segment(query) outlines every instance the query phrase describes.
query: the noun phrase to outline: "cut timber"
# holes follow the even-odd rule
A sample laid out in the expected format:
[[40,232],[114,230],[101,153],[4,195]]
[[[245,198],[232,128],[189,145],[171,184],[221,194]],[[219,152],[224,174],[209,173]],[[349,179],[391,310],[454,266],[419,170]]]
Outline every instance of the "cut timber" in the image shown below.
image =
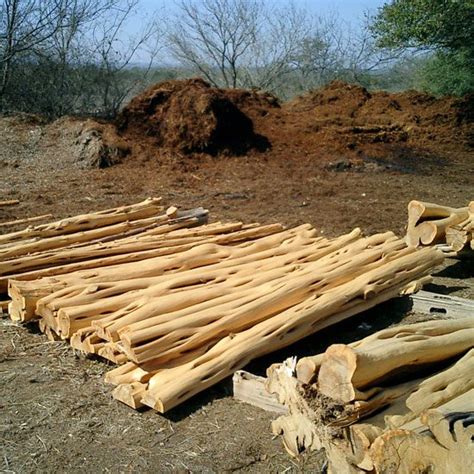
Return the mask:
[[446,229],[446,243],[456,252],[460,252],[466,247],[470,247],[474,226],[474,215],[470,215],[466,220],[459,224]]
[[144,406],[141,399],[146,390],[146,384],[139,382],[131,382],[133,383],[119,385],[113,390],[112,394],[113,398],[135,409],[140,408]]
[[429,203],[417,201],[411,201],[408,206],[408,222],[406,240],[409,246],[417,246],[421,244],[425,245],[429,245],[445,241],[446,237],[446,231],[448,227],[457,225],[466,220],[469,215],[469,211],[468,207],[458,209],[450,207]]
[[340,402],[347,403],[358,399],[363,400],[367,396],[359,391],[396,375],[399,370],[410,368],[414,370],[417,366],[446,360],[471,348],[474,340],[474,317],[456,320],[429,321],[415,325],[390,328],[371,335],[351,347],[340,344],[331,345],[326,352],[318,373],[318,388],[322,394]]
[[464,318],[470,316],[474,318],[474,301],[469,299],[456,297],[447,295],[438,294],[422,290],[406,297],[411,301],[411,310],[414,311],[427,314],[436,314],[451,318]]
[[20,201],[18,200],[2,200],[4,201],[0,201],[0,207],[3,207],[15,205],[19,204]]
[[405,429],[391,430],[380,435],[373,443],[370,449],[370,455],[376,472],[408,474],[415,472],[430,472],[471,474],[474,470],[474,390],[473,389],[437,408],[426,411],[421,417],[421,422],[425,429],[420,432]]
[[266,390],[265,385],[266,378],[257,376],[245,371],[236,371],[233,376],[233,394],[235,399],[268,411],[281,414],[286,414],[288,410],[283,404],[279,403],[277,398]]
[[0,223],[0,227],[14,226],[17,225],[28,223],[35,222],[51,218],[54,216],[51,214],[46,214],[44,215],[36,216],[32,217],[19,219],[11,221],[1,222]]
[[58,221],[33,227],[20,231],[0,236],[0,244],[10,243],[33,238],[45,238],[57,236],[94,229],[120,223],[129,220],[138,220],[147,218],[158,215],[164,209],[160,204],[162,198],[149,198],[144,201],[136,204],[85,214],[63,219]]

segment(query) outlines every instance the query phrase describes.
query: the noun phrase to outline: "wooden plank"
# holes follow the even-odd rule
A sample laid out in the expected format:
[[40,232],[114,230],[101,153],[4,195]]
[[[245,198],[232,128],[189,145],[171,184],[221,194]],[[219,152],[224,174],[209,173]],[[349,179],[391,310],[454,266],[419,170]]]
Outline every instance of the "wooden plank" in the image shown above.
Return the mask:
[[470,316],[474,316],[474,300],[467,299],[453,296],[439,294],[421,290],[418,292],[407,297],[411,305],[411,310],[414,311],[427,314],[432,314],[449,317],[450,318],[462,318]]
[[265,384],[266,378],[258,376],[242,370],[233,373],[233,391],[235,399],[268,411],[280,414],[287,414],[288,410],[287,407],[280,403],[275,395],[266,391]]

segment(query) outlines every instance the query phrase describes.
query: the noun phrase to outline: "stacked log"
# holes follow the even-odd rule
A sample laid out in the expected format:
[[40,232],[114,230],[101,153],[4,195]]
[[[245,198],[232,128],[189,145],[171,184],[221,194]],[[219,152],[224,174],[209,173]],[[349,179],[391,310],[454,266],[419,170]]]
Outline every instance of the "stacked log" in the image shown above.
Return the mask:
[[[87,352],[95,353],[117,363],[127,362],[107,374],[106,380],[116,386],[114,397],[136,408],[143,405],[165,412],[243,367],[252,359],[286,346],[322,328],[418,287],[418,280],[431,271],[444,257],[434,249],[413,250],[390,232],[364,238],[358,229],[347,235],[331,240],[323,239],[308,225],[259,238],[244,245],[224,246],[213,243],[196,246],[184,252],[143,261],[140,270],[129,264],[110,269],[96,269],[91,276],[83,274],[45,280],[41,290],[49,293],[39,298],[34,293],[35,311],[52,333]],[[10,282],[13,304],[23,298],[22,306],[28,306],[30,294],[22,290],[32,282]]]
[[408,220],[406,240],[409,245],[416,246],[423,246],[447,243],[455,252],[459,252],[465,248],[474,248],[473,238],[474,224],[474,201],[470,202],[467,207],[459,208],[454,208],[446,206],[413,200],[408,204]]
[[325,353],[298,361],[292,360],[270,367],[268,371],[267,390],[279,396],[279,401],[287,407],[289,414],[276,419],[272,425],[273,432],[282,436],[286,449],[294,456],[307,449],[325,449],[329,462],[330,472],[345,473],[384,472],[471,472],[474,467],[474,420],[472,416],[474,409],[474,322],[473,317],[455,320],[440,320],[395,327],[384,330],[348,345],[337,344],[329,347]]
[[191,235],[182,236],[178,229],[186,229],[206,222],[208,212],[202,208],[180,212],[171,217],[164,212],[159,199],[150,198],[140,203],[73,217],[51,223],[28,228],[22,231],[0,235],[0,294],[6,293],[8,279],[31,280],[52,275],[67,274],[77,270],[107,266],[126,261],[138,261],[149,257],[158,247],[163,248],[167,242],[171,246],[192,241],[199,240],[199,236]]
[[469,204],[469,216],[463,221],[456,225],[447,228],[446,233],[446,242],[455,252],[459,252],[466,248],[474,249],[474,201]]
[[10,318],[20,321],[38,320],[39,327],[51,339],[67,340],[76,349],[99,356],[119,366],[106,374],[106,381],[116,386],[114,397],[136,408],[145,405],[164,413],[243,367],[252,359],[289,345],[329,325],[352,316],[388,299],[419,289],[429,274],[445,257],[435,248],[414,249],[390,232],[363,237],[359,229],[333,239],[322,238],[309,224],[286,230],[279,224],[266,225],[237,223],[200,225],[207,215],[204,209],[182,212],[173,207],[164,212],[157,201],[146,201],[137,205],[77,217],[0,236],[0,283],[8,284]]

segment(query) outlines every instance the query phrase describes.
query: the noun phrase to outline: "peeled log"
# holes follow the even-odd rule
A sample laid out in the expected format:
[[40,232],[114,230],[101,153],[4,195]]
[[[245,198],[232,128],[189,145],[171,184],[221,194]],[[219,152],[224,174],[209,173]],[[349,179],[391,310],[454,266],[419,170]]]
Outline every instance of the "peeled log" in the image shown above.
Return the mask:
[[[350,245],[354,248],[354,252],[339,256],[336,267],[328,255],[326,259],[315,244],[313,252],[321,257],[314,262],[293,261],[290,266],[290,257],[285,255],[280,265],[277,258],[271,262],[273,266],[266,269],[262,267],[256,271],[254,262],[248,269],[248,276],[236,274],[226,280],[229,288],[223,288],[222,304],[216,300],[210,304],[193,304],[187,312],[173,313],[173,319],[164,322],[162,317],[144,319],[143,323],[131,325],[119,333],[123,348],[132,360],[141,362],[157,355],[168,360],[212,340],[247,328],[305,300],[308,296],[329,290],[333,287],[370,270],[370,265],[395,248],[399,250],[400,241],[391,242],[389,238],[385,244],[376,243],[380,236],[374,238],[362,239]],[[238,276],[249,281],[243,285],[238,280],[235,286],[231,284],[232,279]],[[164,309],[158,312],[164,314],[170,313],[170,309]],[[331,246],[323,250],[328,253]],[[360,251],[364,246],[368,247],[364,251]],[[313,247],[307,246],[309,252]],[[216,314],[220,315],[216,321]],[[310,252],[309,259],[313,258]]]
[[14,226],[17,225],[34,222],[44,220],[53,217],[52,214],[46,214],[44,215],[37,216],[26,218],[18,219],[11,221],[0,222],[0,227]]
[[465,319],[453,320],[431,321],[414,326],[394,327],[374,334],[364,339],[351,347],[340,344],[335,344],[327,349],[319,371],[318,380],[318,386],[321,393],[335,400],[345,403],[364,398],[360,390],[391,378],[399,369],[409,367],[416,371],[416,366],[442,361],[462,353],[471,348],[474,340],[474,319],[470,317]]
[[[164,216],[151,217],[144,219],[122,222],[109,226],[68,234],[64,234],[51,237],[15,242],[11,244],[0,246],[0,260],[9,260],[36,252],[41,252],[79,244],[99,242],[105,242],[112,239],[115,240],[122,237],[126,237],[134,233],[165,224],[168,218],[165,214]],[[168,229],[160,229],[161,233],[166,231],[185,226],[189,226],[190,223],[181,222]],[[189,218],[194,222],[196,218]]]
[[426,245],[430,245],[436,243],[445,241],[446,231],[448,227],[456,225],[460,223],[468,217],[467,208],[463,208],[458,210],[449,217],[434,221],[426,221],[420,224],[417,228],[421,244]]
[[455,252],[459,252],[468,245],[472,238],[472,226],[474,225],[474,221],[470,218],[457,225],[446,229],[446,242]]
[[409,409],[417,415],[421,414],[425,409],[437,407],[445,403],[469,390],[474,389],[474,349],[472,349],[451,367],[425,380],[420,384],[418,389],[408,397],[406,404]]
[[[306,226],[284,231],[280,224],[263,226],[217,235],[210,234],[207,238],[208,242],[221,242],[225,244],[236,244],[242,239],[250,240],[260,238],[254,243],[247,244],[245,248],[220,246],[216,243],[203,244],[196,242],[168,247],[168,239],[162,243],[166,246],[160,249],[157,241],[153,244],[159,248],[147,252],[140,252],[84,262],[89,267],[98,266],[90,270],[80,270],[82,263],[58,267],[58,271],[65,272],[54,277],[44,278],[38,281],[26,281],[10,279],[9,284],[9,293],[13,299],[12,304],[12,311],[16,320],[26,321],[35,318],[36,305],[38,300],[65,287],[81,282],[85,285],[98,282],[104,283],[117,281],[117,274],[122,279],[129,279],[160,275],[163,271],[163,264],[175,269],[197,267],[196,256],[205,253],[205,258],[201,257],[202,264],[209,263],[209,259],[218,259],[227,258],[232,254],[250,252],[275,247],[299,232],[301,238],[310,238],[315,232]],[[214,233],[228,228],[211,226]],[[137,266],[134,262],[138,258],[142,260],[142,264]],[[116,262],[118,264],[102,266],[102,264]],[[49,269],[39,274],[50,273],[53,269]],[[120,264],[121,260],[125,260],[124,264]],[[67,268],[71,271],[66,273]]]
[[[273,317],[237,334],[223,338],[203,356],[174,369],[162,370],[151,378],[143,403],[163,413],[243,367],[252,359],[284,347],[333,323],[368,309],[381,302],[394,297],[416,278],[426,274],[444,258],[435,249],[424,249],[381,266],[331,290],[326,293],[309,298],[304,302],[278,314]],[[383,284],[390,281],[390,285]]]
[[[232,256],[237,258],[215,258],[215,263],[202,269],[189,258],[183,259],[183,255],[177,255],[181,262],[178,266],[174,261],[159,265],[155,264],[152,270],[156,272],[156,277],[145,278],[92,285],[79,285],[66,288],[59,293],[54,293],[37,302],[37,313],[43,316],[45,312],[57,313],[64,336],[78,328],[76,324],[89,324],[94,321],[97,328],[104,327],[99,333],[106,340],[118,340],[117,330],[137,321],[147,320],[166,307],[168,312],[205,300],[214,298],[213,287],[226,292],[226,283],[229,278],[242,284],[238,268],[250,281],[265,264],[276,266],[283,260],[290,260],[285,251],[293,245],[301,250],[290,257],[295,259],[301,254],[311,257],[314,252],[302,245],[302,236],[290,236],[286,245],[274,247],[271,239],[266,242],[256,242],[241,248],[218,248],[217,256],[225,250],[224,257]],[[214,258],[206,245],[193,249],[195,263],[199,261],[209,263],[209,258]],[[319,254],[329,251],[335,244],[327,245],[319,238],[305,237],[303,232],[303,242],[323,243]],[[166,275],[164,271],[167,266],[174,270],[173,275]],[[345,238],[356,238],[357,234]],[[256,252],[260,246],[264,250]],[[131,290],[140,290],[135,293]],[[287,271],[283,266],[282,271]],[[178,272],[181,267],[183,271]]]
[[[214,243],[218,245],[237,244],[249,240],[281,232],[284,228],[279,224],[244,229],[229,233],[219,234],[219,228],[213,228],[214,235],[206,237],[193,238],[190,242],[182,239],[171,242],[167,239],[151,241],[152,250],[140,250],[141,243],[131,243],[129,248],[123,248],[124,254],[100,257],[100,253],[92,259],[81,260],[87,257],[83,255],[80,261],[26,272],[9,274],[0,278],[0,293],[6,292],[8,280],[14,280],[29,281],[47,277],[58,276],[61,280],[74,272],[106,267],[112,270],[117,265],[145,260],[151,258],[182,252],[202,243]],[[70,256],[65,249],[65,255],[66,259]],[[104,248],[104,244],[99,244],[97,248]],[[105,254],[108,252],[108,244],[105,248]],[[89,251],[84,246],[81,250]],[[148,241],[145,245],[149,245]]]
[[162,211],[161,198],[149,198],[139,203],[90,213],[67,218],[54,222],[33,227],[20,231],[3,235],[0,235],[0,244],[10,243],[33,238],[44,238],[63,235],[75,232],[88,230],[111,225],[130,220],[144,219],[156,215]]
[[131,384],[127,384],[119,385],[113,390],[112,394],[113,398],[135,409],[140,408],[144,406],[141,399],[146,390],[146,384],[139,382],[132,382]]
[[324,353],[322,353],[314,356],[306,357],[299,360],[296,367],[296,372],[298,380],[302,382],[307,384],[315,382],[322,362],[324,357]]
[[415,201],[411,201],[408,206],[408,222],[406,240],[409,246],[428,245],[444,240],[447,228],[458,224],[465,220],[468,216],[468,208],[454,208],[425,202]]

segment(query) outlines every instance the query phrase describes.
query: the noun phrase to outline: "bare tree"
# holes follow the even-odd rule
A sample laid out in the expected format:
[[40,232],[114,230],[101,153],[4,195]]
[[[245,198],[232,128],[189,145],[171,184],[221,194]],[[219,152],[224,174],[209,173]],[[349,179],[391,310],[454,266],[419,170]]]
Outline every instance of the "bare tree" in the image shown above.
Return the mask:
[[299,8],[289,1],[286,5],[280,6],[265,4],[261,11],[261,22],[256,39],[251,45],[246,52],[241,71],[242,78],[241,83],[246,87],[262,88],[275,92],[281,88],[293,70],[293,60],[300,50],[303,43],[315,29],[315,19],[311,12]]
[[[160,23],[153,17],[145,21],[139,15],[139,0],[0,0],[0,109],[27,110],[55,117],[68,113],[89,113],[94,112],[110,116],[116,113],[127,95],[144,81],[159,51],[162,36],[159,32]],[[128,33],[133,20],[142,26],[137,34],[133,36]],[[140,61],[140,72],[129,73],[134,61]]]
[[70,0],[3,0],[0,6],[0,65],[1,69],[0,88],[0,100],[4,95],[10,76],[12,62],[16,56],[24,52],[33,50],[41,45],[50,38],[59,30],[67,25],[70,19],[65,13],[67,9],[67,5]]
[[194,0],[182,0],[179,5],[180,10],[175,19],[169,39],[172,54],[184,66],[199,72],[211,83],[216,86],[234,87],[252,87],[273,88],[275,84],[288,70],[291,60],[299,44],[310,29],[309,16],[290,3],[285,7],[278,7],[262,0],[205,0],[198,2]]
[[236,87],[238,83],[241,58],[256,40],[260,22],[262,3],[258,0],[204,0],[199,3],[193,0],[182,0],[179,5],[180,11],[176,17],[172,31],[169,36],[171,50],[175,57],[186,67],[190,67],[197,70],[213,85],[223,85],[227,87]]
[[[125,99],[139,84],[143,84],[155,60],[163,45],[160,24],[156,16],[146,20],[138,18],[136,10],[140,0],[125,0],[107,11],[107,15],[95,24],[90,36],[90,53],[98,67],[96,80],[102,113],[107,116],[114,116]],[[138,21],[142,24],[139,34],[127,37],[124,33],[127,23],[133,20]],[[140,76],[125,78],[127,70],[133,62],[142,59]]]

